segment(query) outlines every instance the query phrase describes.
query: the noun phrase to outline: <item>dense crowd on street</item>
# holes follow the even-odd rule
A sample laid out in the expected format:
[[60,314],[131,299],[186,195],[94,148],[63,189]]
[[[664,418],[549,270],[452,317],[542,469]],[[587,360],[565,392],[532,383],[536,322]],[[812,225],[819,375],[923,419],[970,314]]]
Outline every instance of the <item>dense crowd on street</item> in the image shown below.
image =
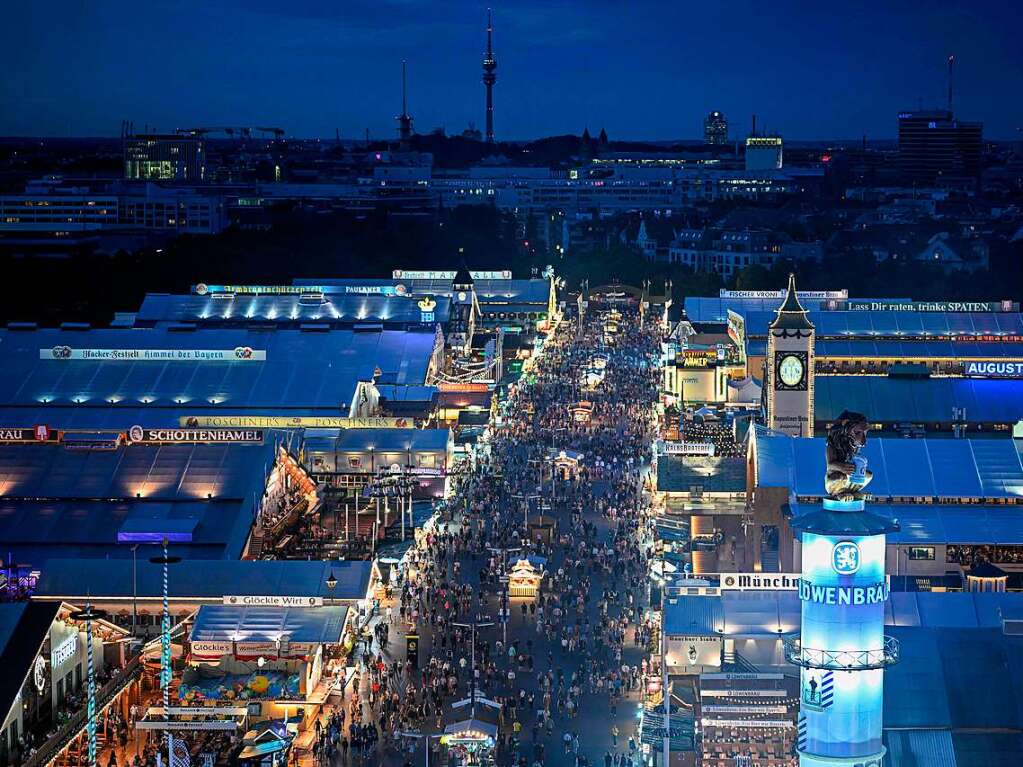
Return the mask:
[[[630,306],[617,306],[622,318],[610,334],[605,325],[607,310],[595,305],[581,320],[565,320],[512,391],[469,471],[463,475],[449,514],[410,552],[392,605],[383,609],[347,702],[318,721],[316,753],[324,763],[409,764],[416,750],[437,745],[430,735],[469,715],[473,706],[453,708],[451,703],[472,697],[477,718],[495,722],[499,730],[491,759],[501,765],[639,765],[639,749],[634,712],[642,682],[641,663],[651,631],[643,621],[646,564],[645,531],[648,500],[642,488],[653,433],[659,327]],[[506,576],[512,562],[527,555],[543,563],[546,575],[536,598],[509,597]],[[531,539],[527,518],[540,513],[557,520],[550,538]],[[418,666],[405,657],[403,635],[414,631],[423,638]],[[570,405],[584,399],[594,404],[588,423],[572,419]],[[590,387],[586,374],[598,357],[604,376]],[[577,458],[571,463],[556,460],[562,450]]]

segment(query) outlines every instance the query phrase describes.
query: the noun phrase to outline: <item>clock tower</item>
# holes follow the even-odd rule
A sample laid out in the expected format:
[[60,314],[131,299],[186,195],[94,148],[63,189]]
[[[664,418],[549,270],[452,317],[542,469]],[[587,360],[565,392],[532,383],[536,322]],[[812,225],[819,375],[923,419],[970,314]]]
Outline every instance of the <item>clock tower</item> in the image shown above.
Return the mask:
[[790,275],[788,287],[783,303],[769,326],[765,376],[765,386],[767,393],[767,423],[770,428],[795,436],[814,436],[814,351],[815,329],[799,301],[795,287],[794,275]]

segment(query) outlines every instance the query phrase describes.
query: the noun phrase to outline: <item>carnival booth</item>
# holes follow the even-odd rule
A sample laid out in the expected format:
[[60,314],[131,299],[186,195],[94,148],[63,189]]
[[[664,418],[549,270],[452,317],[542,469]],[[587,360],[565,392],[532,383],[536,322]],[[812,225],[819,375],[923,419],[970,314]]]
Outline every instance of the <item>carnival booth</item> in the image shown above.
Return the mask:
[[577,423],[585,424],[590,422],[593,411],[593,403],[585,400],[575,403],[568,408],[573,421]]
[[177,697],[177,705],[194,706],[243,704],[255,720],[278,718],[303,711],[302,704],[321,705],[332,690],[332,679],[324,679],[324,656],[341,645],[349,612],[346,606],[279,607],[224,605],[203,605],[197,613],[190,637],[189,665],[183,674]]
[[509,574],[509,593],[511,597],[535,598],[538,594],[545,574],[546,559],[538,556],[529,556],[525,557],[514,557]]
[[547,515],[535,515],[528,518],[528,531],[529,539],[535,543],[549,545],[553,544],[557,531],[557,518]]
[[552,449],[549,454],[550,458],[556,478],[567,481],[575,478],[580,467],[584,457],[583,453],[565,448],[567,449]]
[[500,706],[479,697],[468,718],[447,725],[440,739],[441,745],[447,749],[448,763],[460,767],[483,767],[495,764],[495,748],[501,727]]

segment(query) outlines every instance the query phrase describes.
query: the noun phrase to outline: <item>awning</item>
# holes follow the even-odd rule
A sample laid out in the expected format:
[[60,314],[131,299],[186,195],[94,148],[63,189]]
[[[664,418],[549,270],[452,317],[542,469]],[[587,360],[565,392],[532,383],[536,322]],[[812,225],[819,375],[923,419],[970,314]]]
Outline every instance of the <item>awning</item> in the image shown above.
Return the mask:
[[318,644],[339,644],[348,608],[343,606],[317,607],[257,607],[226,605],[203,605],[199,610],[191,633],[192,655],[218,657],[231,652],[232,643],[236,657],[256,657],[270,653],[293,657],[309,655]]
[[454,739],[463,740],[483,740],[487,738],[496,739],[498,732],[497,726],[479,719],[471,718],[445,726],[445,735],[450,736]]

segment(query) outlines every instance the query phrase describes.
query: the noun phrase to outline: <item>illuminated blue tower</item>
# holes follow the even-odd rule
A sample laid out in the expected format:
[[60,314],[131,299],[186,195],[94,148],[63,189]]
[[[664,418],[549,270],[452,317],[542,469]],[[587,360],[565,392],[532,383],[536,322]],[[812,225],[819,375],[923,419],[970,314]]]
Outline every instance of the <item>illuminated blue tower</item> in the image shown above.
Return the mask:
[[828,438],[828,472],[826,484],[830,494],[819,509],[793,519],[793,528],[801,534],[802,568],[799,590],[802,607],[801,636],[785,642],[788,661],[801,667],[801,706],[797,747],[802,767],[882,767],[885,751],[882,741],[883,668],[898,661],[898,642],[884,635],[884,604],[891,592],[885,570],[885,534],[899,530],[894,520],[868,511],[860,491],[871,479],[864,460],[858,454],[866,439],[866,419],[858,414],[848,414],[862,422],[859,430],[841,423],[832,428],[840,430]]

